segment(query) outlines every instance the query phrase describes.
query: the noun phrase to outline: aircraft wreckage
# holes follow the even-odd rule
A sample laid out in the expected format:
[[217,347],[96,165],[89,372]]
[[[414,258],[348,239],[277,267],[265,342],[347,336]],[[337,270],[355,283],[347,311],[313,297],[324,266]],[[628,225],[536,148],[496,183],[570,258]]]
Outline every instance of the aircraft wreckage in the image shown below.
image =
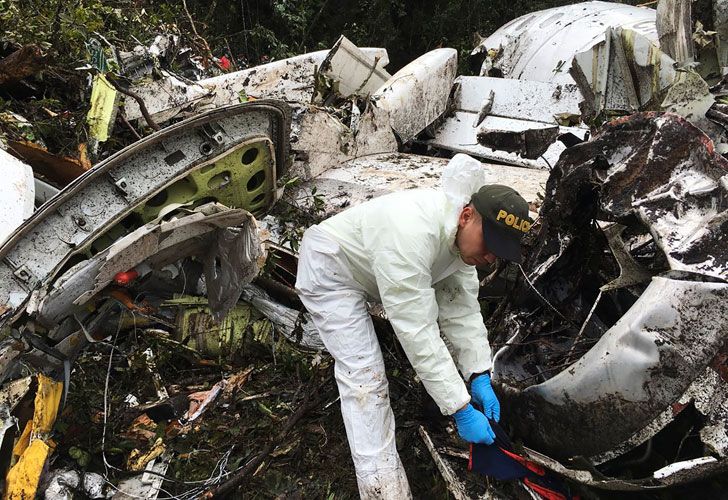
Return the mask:
[[[143,102],[129,101],[122,111],[128,121],[150,121],[164,127],[91,168],[48,200],[37,195],[50,189],[21,161],[0,150],[12,182],[2,192],[4,227],[13,226],[0,249],[0,374],[0,435],[4,443],[7,492],[34,494],[53,446],[48,443],[77,356],[88,344],[102,340],[123,308],[160,308],[153,298],[162,289],[207,297],[211,318],[223,322],[240,298],[258,307],[289,339],[311,349],[324,349],[302,311],[278,303],[252,283],[269,254],[276,254],[275,287],[290,291],[295,278],[295,249],[282,235],[290,224],[268,213],[286,195],[305,197],[315,188],[326,215],[392,190],[437,185],[447,157],[463,152],[480,159],[489,179],[518,189],[538,213],[522,268],[498,264],[483,273],[484,295],[493,307],[487,322],[496,352],[493,377],[504,402],[504,419],[523,456],[574,482],[605,489],[632,491],[662,488],[725,473],[728,463],[728,164],[725,159],[728,112],[723,75],[728,67],[727,2],[713,2],[711,44],[694,44],[690,2],[660,1],[656,10],[594,1],[538,12],[514,20],[483,41],[471,56],[481,67],[479,76],[456,76],[456,50],[437,48],[390,76],[385,49],[360,49],[343,37],[330,49],[191,83],[166,72],[163,79],[138,84],[134,92]],[[34,413],[16,414],[20,401],[34,398]],[[149,497],[159,493],[159,483],[138,491]],[[281,187],[281,180],[295,176],[303,183]],[[442,471],[449,461],[431,448]],[[449,486],[463,492],[456,476]],[[241,95],[256,99],[238,104]]]

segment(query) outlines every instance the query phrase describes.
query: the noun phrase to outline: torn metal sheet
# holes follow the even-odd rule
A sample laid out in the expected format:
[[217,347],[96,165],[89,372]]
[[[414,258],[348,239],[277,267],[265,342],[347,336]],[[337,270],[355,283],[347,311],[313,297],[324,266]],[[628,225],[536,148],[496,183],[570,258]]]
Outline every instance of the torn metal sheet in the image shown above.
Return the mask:
[[30,217],[34,210],[35,186],[32,168],[28,165],[8,153],[4,149],[0,149],[0,167],[3,173],[4,181],[0,187],[0,245],[26,219]]
[[[305,103],[312,102],[314,95],[314,76],[317,68],[321,67],[322,63],[329,54],[329,50],[322,50],[285,59],[247,69],[202,80],[197,83],[212,93],[213,97],[211,102],[214,107],[224,106],[240,102],[250,96],[257,98],[266,98]],[[378,67],[386,67],[389,61],[386,50],[379,48],[360,48],[367,57],[379,61]]]
[[49,438],[56,418],[63,391],[63,384],[52,380],[39,373],[37,377],[38,385],[35,400],[33,417],[27,424],[24,432],[13,450],[13,454],[17,456],[17,462],[8,470],[5,486],[4,498],[11,499],[34,498],[39,485],[40,478],[45,466],[46,461],[55,446]]
[[691,0],[662,0],[657,3],[656,12],[656,25],[658,33],[660,49],[680,64],[689,63],[694,60],[694,51],[692,35]]
[[214,317],[219,322],[234,306],[240,297],[244,286],[251,282],[258,274],[265,263],[266,255],[259,238],[257,225],[253,216],[248,216],[239,224],[234,227],[216,230],[212,244],[205,253],[203,261],[207,294]]
[[[314,187],[325,203],[324,212],[328,215],[332,215],[350,206],[359,204],[371,198],[392,192],[415,188],[439,187],[442,171],[448,163],[447,159],[427,157],[401,153],[392,153],[366,156],[354,159],[331,169],[291,191],[292,197],[304,200]],[[540,193],[544,193],[548,172],[534,169],[526,169],[504,165],[482,163],[488,182],[508,185],[518,191],[529,203],[540,205]]]
[[523,447],[523,455],[530,460],[575,482],[603,490],[631,492],[646,492],[652,490],[662,490],[668,486],[677,485],[695,481],[719,474],[728,470],[728,463],[710,462],[708,466],[701,467],[701,463],[690,463],[687,468],[680,469],[684,471],[681,475],[679,470],[672,471],[670,467],[664,470],[671,473],[660,477],[653,476],[634,479],[622,479],[605,476],[592,468],[588,470],[579,468],[577,464],[572,464],[568,467],[548,456],[527,447]]
[[[264,212],[275,200],[274,182],[287,165],[289,116],[287,106],[275,101],[258,101],[215,110],[173,125],[130,146],[95,167],[34,213],[26,223],[13,233],[0,250],[0,305],[5,311],[3,323],[27,301],[32,291],[45,284],[59,272],[71,256],[87,249],[106,238],[97,252],[128,232],[120,221],[136,210],[142,216],[152,220],[169,207],[168,199],[177,204],[198,203],[215,199],[215,190],[221,188],[225,193],[236,185],[228,181],[238,170],[226,170],[229,150],[242,164],[258,165],[256,169],[242,171],[251,176],[241,180],[245,190],[237,189],[229,195],[233,200],[242,193],[247,201],[246,209],[254,213]],[[218,168],[217,161],[224,163],[204,187],[188,180],[188,174],[196,171],[203,175]],[[242,144],[249,144],[248,148],[236,148]]]
[[457,50],[448,48],[432,50],[414,60],[394,74],[385,84],[371,96],[377,107],[388,112],[391,126],[396,133],[401,143],[405,143],[432,124],[446,112],[451,88],[457,69]]
[[[113,283],[118,273],[128,271],[151,259],[148,271],[154,268],[159,269],[184,257],[195,255],[202,257],[212,254],[209,248],[214,248],[219,237],[219,230],[237,226],[244,230],[251,230],[252,215],[244,209],[230,209],[218,204],[206,204],[187,215],[183,214],[170,221],[152,221],[113,243],[110,247],[84,262],[77,264],[56,280],[50,288],[40,293],[37,302],[37,310],[31,309],[38,321],[50,327],[58,323],[64,318],[80,311],[85,304],[108,286]],[[253,262],[257,274],[257,258],[261,255],[260,244],[257,251],[234,255],[234,261],[239,267],[240,274],[247,269],[244,264],[252,265],[250,261],[244,261],[245,257],[255,255]],[[230,307],[221,290],[213,286],[216,291],[210,301],[216,304],[215,308],[224,311]],[[231,260],[218,257],[224,266],[230,266]],[[218,279],[214,273],[207,289]],[[246,243],[248,232],[241,242]]]
[[463,152],[480,158],[533,168],[547,168],[554,165],[565,146],[553,138],[540,143],[547,148],[539,154],[526,154],[535,158],[524,157],[504,150],[493,149],[494,144],[483,145],[478,139],[479,134],[487,135],[496,131],[509,131],[518,136],[542,129],[558,126],[557,134],[572,133],[583,140],[587,127],[563,126],[564,124],[575,125],[581,121],[579,102],[582,98],[576,84],[560,84],[486,77],[459,77],[455,80],[453,98],[451,104],[453,110],[433,132],[433,138],[423,141],[430,145],[456,152]]
[[86,118],[89,128],[89,134],[96,144],[108,140],[110,133],[113,128],[117,110],[118,92],[106,78],[103,74],[98,74],[94,76],[90,102],[90,107]]
[[163,302],[163,307],[175,308],[177,312],[177,334],[180,340],[185,339],[195,349],[203,354],[216,357],[222,360],[234,355],[241,348],[246,330],[249,326],[255,322],[252,309],[246,304],[238,303],[221,322],[214,321],[208,302],[204,297],[190,296],[184,296]]
[[44,181],[36,177],[34,180],[35,190],[35,207],[38,208],[54,196],[61,190]]
[[724,0],[715,0],[712,2],[713,10],[714,24],[713,28],[717,32],[716,49],[717,65],[721,70],[721,74],[725,75],[728,67],[728,1]]
[[[612,328],[605,332],[599,341],[574,364],[544,382],[526,387],[516,397],[509,397],[509,405],[523,411],[526,404],[536,420],[526,433],[538,436],[539,445],[535,447],[548,453],[593,456],[618,446],[680,397],[689,383],[710,361],[722,342],[728,320],[721,305],[728,299],[728,284],[698,283],[660,278],[654,279],[635,303]],[[498,377],[510,386],[522,385],[530,374],[522,368],[526,360],[516,358],[512,350],[499,353]],[[595,433],[603,424],[601,418],[608,419],[610,433]],[[705,307],[706,313],[698,318],[692,318],[692,311]],[[580,414],[578,423],[571,420],[566,414]],[[696,342],[701,344],[701,352],[695,352]],[[605,404],[610,406],[609,413],[602,409]],[[622,418],[613,418],[617,412]]]
[[326,349],[312,321],[308,312],[296,310],[285,306],[275,301],[261,288],[251,284],[244,287],[242,293],[242,298],[270,320],[282,334],[292,342],[305,348],[324,351]]
[[[195,82],[186,81],[167,71],[161,70],[161,79],[135,85],[129,89],[142,99],[152,119],[157,123],[163,123],[179,115],[185,117],[184,111],[188,110],[193,113],[198,113],[202,110],[197,104],[211,94],[210,90]],[[124,100],[123,112],[127,120],[145,120],[137,100],[127,96]]]
[[[292,102],[313,103],[316,71],[323,65],[332,51],[324,50],[294,57],[194,82],[185,81],[174,75],[166,72],[164,79],[135,85],[130,89],[142,98],[153,119],[160,124],[180,115],[184,116],[208,109],[245,102],[250,98],[260,99],[267,98],[280,99]],[[379,87],[389,76],[383,69],[389,62],[386,50],[378,48],[358,48],[349,42],[342,52],[338,43],[334,48],[338,53],[355,54],[361,58],[364,65],[369,61],[377,61],[374,71],[375,78],[369,78],[365,88],[368,93]],[[137,102],[133,99],[126,99],[125,112],[128,119],[141,119],[142,115]],[[335,73],[352,78],[347,73],[349,67],[338,67],[345,63],[337,58]]]
[[715,126],[707,119],[706,115],[715,102],[715,96],[711,94],[707,83],[694,71],[681,71],[676,76],[673,82],[666,92],[660,110],[676,113],[684,117],[700,128],[712,138],[716,138]]
[[295,105],[294,110],[291,137],[291,151],[294,157],[291,174],[307,181],[317,177],[327,170],[359,156],[397,151],[397,140],[389,125],[389,116],[387,112],[369,104],[359,116],[356,131],[347,126],[338,118],[325,109],[312,106]]
[[634,31],[621,28],[606,28],[605,40],[585,51],[577,53],[574,57],[570,72],[578,84],[585,99],[584,119],[588,121],[605,111],[617,114],[627,114],[642,110],[658,110],[664,96],[664,92],[676,79],[675,61],[660,50],[652,40]]
[[[497,116],[528,121],[557,124],[561,116],[573,116],[577,125],[580,113],[579,104],[582,97],[577,86],[573,84],[546,83],[534,81],[472,76],[459,76],[453,84],[457,86],[454,95],[452,105],[454,109],[470,113],[479,117],[470,124],[474,128],[479,126],[485,116]],[[482,117],[483,106],[487,101],[491,103],[487,112]],[[489,100],[491,92],[494,97]]]
[[706,118],[706,114],[716,101],[708,85],[698,73],[690,67],[680,70],[674,59],[664,52],[651,40],[634,31],[621,28],[607,28],[604,40],[591,48],[574,56],[570,71],[584,97],[581,107],[584,121],[591,122],[608,119],[613,116],[633,113],[637,111],[654,110],[674,112],[686,118],[705,132],[716,142],[723,141],[726,132]]
[[484,57],[480,75],[558,83],[575,83],[568,72],[573,57],[578,53],[587,50],[603,40],[606,26],[628,28],[657,43],[658,37],[655,21],[656,11],[650,8],[643,8],[609,2],[593,1],[547,9],[522,16],[504,25],[478,45],[473,51],[474,56]]
[[391,76],[383,68],[382,61],[367,54],[342,35],[333,46],[319,68],[320,72],[334,82],[336,92],[343,97],[349,97],[353,95],[365,97],[371,94],[382,86]]
[[20,401],[28,392],[30,388],[32,377],[28,376],[23,378],[12,381],[3,385],[0,395],[0,443],[2,445],[6,432],[10,429],[18,425],[17,418],[11,414]]
[[[723,240],[726,232],[728,188],[728,162],[714,152],[713,144],[701,131],[682,118],[671,114],[643,113],[613,121],[601,129],[592,141],[568,149],[552,172],[530,255],[523,267],[524,279],[513,293],[517,298],[492,320],[501,325],[510,345],[497,353],[494,363],[497,383],[510,402],[504,417],[529,446],[559,458],[588,457],[594,464],[613,459],[655,436],[676,417],[686,418],[681,401],[691,401],[702,416],[697,428],[707,427],[704,444],[720,453],[727,439],[719,425],[728,403],[724,373],[726,332],[728,328],[728,257]],[[642,272],[653,277],[650,281],[628,279],[616,288],[613,281],[625,273],[625,256],[604,254],[608,239],[594,221],[603,226],[617,220],[622,225],[621,244]],[[712,464],[696,465],[689,474],[670,475],[671,485],[690,480],[727,466],[724,459]],[[548,336],[548,344],[538,342],[542,335]],[[538,310],[538,322],[531,317]]]
[[481,125],[477,132],[478,143],[490,148],[517,154],[526,159],[534,160],[540,157],[555,143],[559,133],[558,125],[534,124],[524,128],[520,127],[508,128],[493,128],[492,124],[488,125]]

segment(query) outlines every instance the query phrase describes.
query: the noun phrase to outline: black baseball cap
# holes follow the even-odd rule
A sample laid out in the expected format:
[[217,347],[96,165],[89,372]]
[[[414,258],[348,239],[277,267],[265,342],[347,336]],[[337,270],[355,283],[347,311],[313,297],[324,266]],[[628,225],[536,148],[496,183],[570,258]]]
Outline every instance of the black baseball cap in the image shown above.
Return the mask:
[[514,190],[508,186],[492,184],[483,186],[471,197],[471,202],[481,216],[484,239],[489,250],[498,257],[520,264],[522,260],[521,249],[521,241],[523,236],[530,228],[533,222],[529,215],[528,202]]

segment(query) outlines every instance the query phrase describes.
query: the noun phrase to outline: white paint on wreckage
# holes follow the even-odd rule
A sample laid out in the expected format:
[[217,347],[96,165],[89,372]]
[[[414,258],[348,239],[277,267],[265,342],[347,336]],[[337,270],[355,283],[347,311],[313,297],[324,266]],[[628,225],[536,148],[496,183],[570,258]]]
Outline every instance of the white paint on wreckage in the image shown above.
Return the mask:
[[[162,123],[180,115],[185,116],[217,107],[233,105],[247,100],[248,96],[258,99],[276,99],[308,103],[312,102],[314,94],[315,72],[322,64],[329,54],[330,50],[321,50],[201,80],[197,82],[186,81],[175,75],[165,72],[163,79],[139,83],[129,89],[141,97],[154,120]],[[377,68],[384,68],[389,62],[386,50],[379,48],[361,48],[362,53],[367,57],[378,62]],[[135,99],[125,98],[125,117],[130,120],[139,120],[143,117]]]
[[583,140],[588,129],[583,126],[561,126],[560,122],[572,120],[579,124],[580,118],[579,102],[582,98],[576,85],[486,77],[474,77],[460,76],[454,81],[453,96],[450,106],[453,112],[447,114],[442,123],[433,130],[434,138],[424,141],[429,145],[446,150],[465,153],[482,159],[531,168],[547,169],[555,164],[565,147],[560,141],[554,141],[540,159],[525,159],[518,154],[494,149],[479,143],[477,135],[490,130],[511,131],[515,132],[557,127],[559,134],[571,133]]
[[378,90],[371,96],[377,107],[388,112],[391,126],[399,138],[401,143],[407,142],[446,113],[450,93],[457,69],[457,50],[448,48],[430,51],[411,62],[396,73]]
[[656,42],[658,38],[656,26],[656,10],[649,8],[637,7],[609,2],[593,1],[552,8],[524,15],[506,24],[483,41],[473,50],[473,54],[487,54],[481,69],[481,76],[502,76],[506,78],[561,83],[575,83],[568,72],[573,57],[603,40],[606,26],[629,28]]
[[[56,274],[73,255],[81,252],[133,210],[176,181],[225,155],[228,150],[253,138],[267,143],[271,149],[271,164],[267,175],[272,183],[287,163],[290,115],[286,105],[276,101],[257,101],[252,103],[217,109],[171,126],[145,138],[97,165],[72,183],[57,196],[34,213],[30,219],[14,232],[0,249],[0,306],[2,323],[21,313],[32,292],[55,278]],[[276,192],[272,188],[259,203],[258,210],[269,207],[275,199]]]
[[3,181],[0,185],[0,244],[34,212],[35,187],[32,168],[28,165],[0,148],[0,165],[3,175]]
[[[403,153],[384,153],[355,158],[330,169],[311,180],[300,185],[291,192],[293,198],[305,198],[314,187],[324,201],[326,214],[332,215],[350,206],[356,205],[378,196],[393,192],[416,188],[438,188],[441,184],[441,175],[449,160],[441,158],[435,158]],[[520,168],[511,166],[482,163],[488,182],[508,185],[517,191],[530,203],[538,205],[545,188],[548,172],[541,170]]]

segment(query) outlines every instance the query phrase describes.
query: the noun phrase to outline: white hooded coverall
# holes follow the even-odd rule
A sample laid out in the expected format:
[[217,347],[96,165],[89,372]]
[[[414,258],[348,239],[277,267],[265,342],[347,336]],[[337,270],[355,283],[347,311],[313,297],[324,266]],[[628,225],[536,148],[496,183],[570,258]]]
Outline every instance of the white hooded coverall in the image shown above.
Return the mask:
[[[462,262],[454,243],[459,212],[470,196],[447,196],[443,190],[416,189],[383,196],[349,209],[307,230],[301,243],[296,288],[335,363],[335,376],[340,393],[341,409],[356,473],[361,498],[403,499],[411,496],[406,476],[396,449],[394,417],[390,405],[384,362],[366,303],[369,298],[380,299],[402,347],[426,389],[444,414],[451,415],[471,400],[463,379],[491,368],[491,353],[477,298],[479,284],[475,268]],[[439,334],[444,334],[450,342],[458,367]],[[468,191],[475,192],[481,185],[470,177]]]

